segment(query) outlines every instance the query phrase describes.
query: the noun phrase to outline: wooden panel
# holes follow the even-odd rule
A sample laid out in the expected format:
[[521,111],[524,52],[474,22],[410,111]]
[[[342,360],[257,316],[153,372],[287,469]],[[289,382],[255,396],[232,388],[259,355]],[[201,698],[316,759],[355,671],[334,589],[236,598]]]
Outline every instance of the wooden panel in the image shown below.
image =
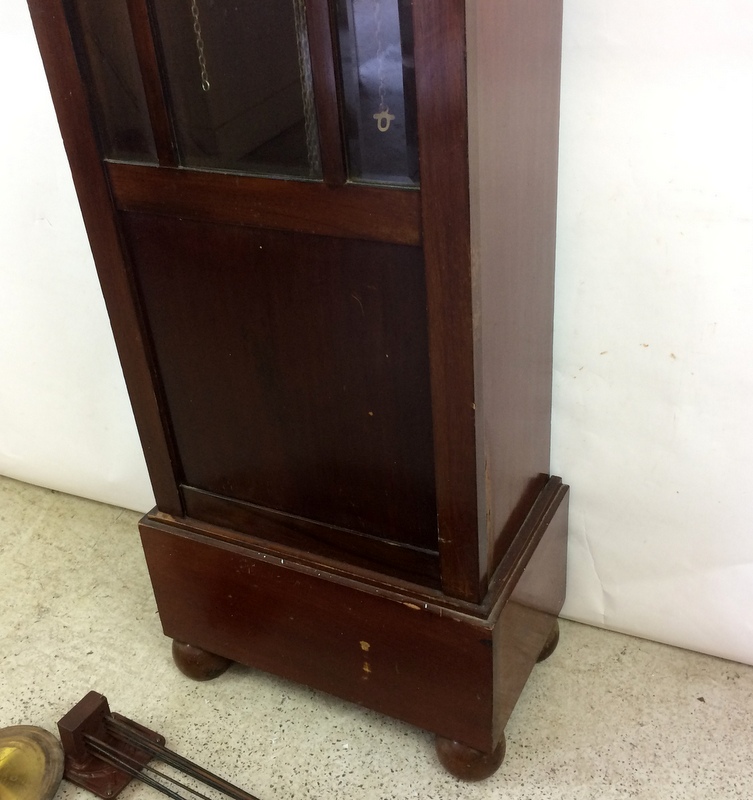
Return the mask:
[[421,243],[420,194],[415,190],[399,190],[349,185],[332,188],[322,183],[258,178],[239,175],[109,163],[108,171],[115,200],[121,210],[171,214],[182,218],[271,228],[275,229],[414,245]]
[[291,679],[398,718],[483,751],[492,752],[546,640],[564,599],[567,491],[558,479],[552,479],[538,501],[535,518],[526,529],[525,543],[485,606],[459,611],[445,598],[369,585],[318,567],[311,567],[247,547],[185,531],[148,519],[141,521],[142,540],[165,634],[231,659]]
[[467,3],[468,27],[469,108],[473,251],[478,271],[475,312],[482,344],[477,367],[483,389],[477,400],[479,417],[479,442],[485,475],[488,569],[490,574],[504,554],[549,473],[552,360],[552,329],[556,214],[557,156],[562,0],[472,0]]
[[296,549],[310,559],[322,558],[378,572],[383,575],[397,578],[435,588],[439,587],[438,552],[394,543],[350,529],[340,528],[210,493],[183,485],[182,492],[188,517],[247,534],[273,544]]
[[[448,596],[435,586],[374,570],[372,565],[358,565],[353,561],[347,563],[320,553],[309,554],[299,547],[279,542],[271,542],[251,531],[241,532],[209,522],[185,517],[177,518],[154,509],[148,516],[150,520],[202,537],[250,548],[261,554],[269,555],[316,570],[323,569],[342,580],[352,580],[375,589],[408,593],[419,603],[441,604],[446,610],[481,619],[495,619],[500,609],[510,598],[526,566],[539,546],[541,538],[548,529],[560,506],[565,506],[565,518],[569,489],[559,477],[553,476],[548,480],[491,579],[487,593],[481,603],[472,603]],[[546,587],[540,587],[546,596],[557,597],[561,607],[565,594],[565,572],[562,566]]]
[[438,510],[443,586],[447,594],[476,602],[485,594],[486,570],[479,553],[476,482],[474,369],[471,260],[469,223],[467,124],[465,61],[465,21],[463,0],[418,0],[414,5],[414,22],[423,225],[430,332],[432,396],[434,417]]
[[29,6],[83,216],[112,326],[153,488],[160,508],[175,514],[182,513],[170,446],[163,425],[160,397],[146,351],[139,314],[134,302],[127,270],[120,247],[120,240],[106,180],[91,127],[81,122],[90,119],[86,93],[79,74],[61,0],[30,0]]
[[483,620],[455,616],[438,606],[418,603],[410,596],[379,593],[268,557],[259,557],[247,548],[218,543],[145,520],[141,527],[143,545],[165,634],[247,665],[302,683],[482,749],[489,746],[492,728],[492,632]]
[[494,725],[493,740],[498,740],[532,671],[565,600],[567,558],[568,488],[557,479],[551,478],[539,499],[547,498],[541,517],[537,520],[534,537],[527,552],[518,556],[515,562],[525,568],[510,582],[513,588],[509,601],[504,604],[495,630],[494,641],[495,667],[494,680]]
[[125,215],[125,228],[158,359],[186,484],[220,495],[415,547],[436,551],[437,541],[423,262],[418,248],[206,224],[139,215]]

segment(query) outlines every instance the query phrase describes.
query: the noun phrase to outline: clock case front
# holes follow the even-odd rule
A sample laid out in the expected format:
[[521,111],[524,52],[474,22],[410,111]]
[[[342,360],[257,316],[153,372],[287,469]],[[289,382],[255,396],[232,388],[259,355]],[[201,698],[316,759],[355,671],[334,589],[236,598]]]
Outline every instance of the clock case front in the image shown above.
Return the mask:
[[552,320],[561,12],[560,0],[273,0],[246,5],[210,0],[29,0],[29,4],[158,504],[139,526],[162,624],[182,670],[204,679],[234,660],[313,686],[438,733],[442,760],[459,776],[492,772],[502,758],[504,725],[537,658],[552,646],[565,585],[567,487],[549,473]]

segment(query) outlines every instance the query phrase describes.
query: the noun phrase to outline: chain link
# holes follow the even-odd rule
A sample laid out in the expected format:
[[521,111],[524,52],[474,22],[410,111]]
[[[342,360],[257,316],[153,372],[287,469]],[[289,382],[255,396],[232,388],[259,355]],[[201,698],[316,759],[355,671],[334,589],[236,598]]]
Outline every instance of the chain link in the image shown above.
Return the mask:
[[191,0],[191,12],[193,20],[193,28],[196,39],[196,45],[201,76],[201,86],[203,91],[208,92],[211,87],[208,75],[204,44],[199,16],[198,0]]
[[305,0],[293,0],[299,71],[301,81],[305,131],[309,168],[312,175],[321,175],[321,162],[311,66],[308,33],[306,21]]
[[378,110],[381,112],[388,110],[386,104],[386,82],[384,45],[382,36],[383,32],[383,17],[381,5],[381,0],[374,0],[374,5],[373,9],[375,26],[375,38],[377,61],[377,69],[379,85],[378,88],[380,105]]

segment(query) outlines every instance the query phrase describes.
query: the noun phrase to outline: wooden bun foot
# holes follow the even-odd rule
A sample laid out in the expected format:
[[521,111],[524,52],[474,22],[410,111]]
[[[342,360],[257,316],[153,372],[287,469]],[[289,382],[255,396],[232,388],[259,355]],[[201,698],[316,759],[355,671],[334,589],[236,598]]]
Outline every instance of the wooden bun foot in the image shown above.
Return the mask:
[[492,753],[484,753],[457,742],[437,736],[435,742],[436,751],[440,761],[448,772],[459,779],[467,781],[481,781],[491,776],[499,767],[504,759],[505,751],[505,738],[503,734],[499,743]]
[[545,660],[553,653],[557,646],[559,641],[559,625],[558,621],[555,621],[554,625],[536,661],[539,663]]
[[213,679],[224,673],[233,662],[223,657],[186,643],[173,639],[172,650],[173,660],[180,671],[189,678],[198,681],[205,681]]

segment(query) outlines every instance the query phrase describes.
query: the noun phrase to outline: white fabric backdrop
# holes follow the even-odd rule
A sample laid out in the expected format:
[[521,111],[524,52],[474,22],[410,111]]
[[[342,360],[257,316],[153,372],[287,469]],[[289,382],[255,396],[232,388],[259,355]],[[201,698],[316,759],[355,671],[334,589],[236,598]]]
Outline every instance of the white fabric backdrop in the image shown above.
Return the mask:
[[[744,0],[565,0],[552,470],[572,485],[569,590],[565,614],[575,619],[753,664],[753,544],[749,476],[753,469],[753,159],[753,4]],[[24,0],[3,0],[0,62],[4,93],[0,153],[0,474],[140,510],[152,506],[152,496]]]

